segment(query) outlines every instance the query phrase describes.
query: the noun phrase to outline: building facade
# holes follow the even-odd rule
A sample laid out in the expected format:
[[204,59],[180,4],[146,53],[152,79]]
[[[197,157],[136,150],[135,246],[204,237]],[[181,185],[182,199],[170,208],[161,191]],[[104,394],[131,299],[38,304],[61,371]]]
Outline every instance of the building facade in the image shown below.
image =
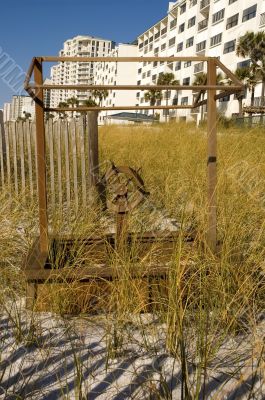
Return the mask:
[[[164,56],[168,57],[175,56],[209,56],[218,57],[231,71],[235,71],[239,66],[249,65],[249,60],[236,57],[236,45],[238,38],[248,31],[257,31],[265,29],[265,0],[179,0],[174,2],[170,2],[167,16],[158,22],[138,37],[138,44],[139,56]],[[181,85],[188,85],[193,83],[198,73],[207,71],[205,63],[199,62],[175,62],[171,63],[139,63],[137,84],[155,84],[160,74],[168,72],[172,73]],[[164,94],[161,105],[172,104],[192,104],[195,93],[188,91],[172,91]],[[219,111],[228,116],[238,113],[239,107],[235,96],[231,95],[218,102]],[[168,113],[170,118],[195,119],[200,118],[200,112],[187,110],[168,111],[164,110],[161,114],[161,119],[165,119],[165,114]],[[137,105],[148,105],[144,97],[144,92],[137,92]],[[255,102],[258,103],[262,85],[257,85]],[[250,93],[246,93],[245,104],[250,104]],[[147,110],[147,114],[152,113]]]
[[[103,57],[109,55],[115,45],[111,40],[107,40],[90,36],[77,36],[64,42],[63,49],[59,52],[59,56],[80,57]],[[71,62],[66,62],[64,63],[59,63],[51,68],[51,78],[52,84],[61,84],[87,85],[92,83],[94,74],[94,63],[84,62],[75,63]],[[66,102],[68,98],[75,97],[81,103],[89,97],[89,91],[58,90],[51,90],[50,97],[50,101],[51,107],[57,107],[60,102]]]
[[[137,63],[102,63],[95,63],[95,72],[93,82],[97,85],[136,85],[137,77],[137,70],[138,68]],[[110,90],[106,98],[102,100],[101,105],[105,107],[126,106],[134,106],[136,101],[136,96],[135,91]],[[111,57],[137,57],[138,53],[138,49],[137,45],[123,44],[118,44],[109,55]],[[108,118],[118,112],[114,110],[112,111],[104,111],[99,114],[99,124],[112,123],[115,119]]]
[[27,116],[31,119],[35,119],[35,104],[33,99],[29,96],[20,96],[14,95],[12,99],[11,103],[5,103],[3,112],[4,116],[4,121],[15,121],[19,118],[25,118],[25,116]]

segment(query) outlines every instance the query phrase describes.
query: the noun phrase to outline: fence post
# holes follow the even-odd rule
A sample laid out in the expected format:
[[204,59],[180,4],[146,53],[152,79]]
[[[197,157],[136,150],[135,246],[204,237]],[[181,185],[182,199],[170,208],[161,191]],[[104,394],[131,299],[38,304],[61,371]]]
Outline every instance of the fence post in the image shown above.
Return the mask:
[[88,152],[89,174],[89,186],[91,189],[96,187],[99,177],[99,165],[98,142],[98,112],[93,111],[89,111],[87,114],[87,118],[88,140]]
[[[216,252],[217,236],[217,202],[216,198],[217,180],[217,113],[215,96],[216,94],[216,90],[208,90],[207,99],[207,120],[208,142],[208,160],[207,164],[208,174],[208,223],[207,242],[209,247],[214,254]],[[216,85],[217,76],[216,71],[216,64],[214,59],[209,60],[207,65],[208,69],[207,74],[207,85]]]
[[[44,107],[44,100],[43,89],[36,89],[35,97],[36,120],[36,129],[37,151],[38,180],[39,211],[40,237],[40,249],[41,253],[47,253],[48,249],[48,229],[47,206],[46,173],[46,164],[45,141]],[[42,86],[43,84],[43,76],[42,59],[38,57],[35,62],[34,68],[34,72],[35,84]]]

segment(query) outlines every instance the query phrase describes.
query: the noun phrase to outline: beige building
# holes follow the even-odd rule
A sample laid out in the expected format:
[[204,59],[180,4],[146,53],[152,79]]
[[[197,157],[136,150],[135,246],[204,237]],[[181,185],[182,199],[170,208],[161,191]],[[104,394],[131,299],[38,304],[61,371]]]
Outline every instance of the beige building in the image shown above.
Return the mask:
[[[81,35],[68,40],[64,42],[63,49],[59,52],[59,56],[94,57],[103,57],[108,55],[112,50],[115,44],[111,41],[91,36],[81,36]],[[74,62],[66,62],[64,63],[59,63],[51,68],[51,80],[53,84],[60,84],[87,85],[92,83],[94,73],[94,63],[86,62],[72,63]],[[89,97],[89,91],[57,90],[51,90],[50,99],[51,107],[57,107],[60,102],[65,102],[72,97],[76,97],[79,101],[81,103]]]

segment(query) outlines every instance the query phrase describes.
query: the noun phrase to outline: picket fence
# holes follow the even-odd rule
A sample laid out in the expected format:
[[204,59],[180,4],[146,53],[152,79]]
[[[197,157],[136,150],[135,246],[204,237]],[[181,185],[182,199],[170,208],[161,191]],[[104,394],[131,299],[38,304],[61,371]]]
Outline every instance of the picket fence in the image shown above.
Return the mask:
[[[54,121],[50,119],[46,124],[45,134],[46,146],[47,190],[48,202],[52,208],[56,207],[65,208],[65,206],[72,207],[77,210],[80,206],[84,207],[87,206],[89,198],[89,192],[91,185],[89,177],[89,143],[85,118],[66,120],[61,119]],[[6,122],[0,135],[0,180],[1,184],[0,189],[8,192],[17,196],[23,201],[31,201],[35,202],[37,198],[37,163],[36,130],[35,122],[28,121]]]

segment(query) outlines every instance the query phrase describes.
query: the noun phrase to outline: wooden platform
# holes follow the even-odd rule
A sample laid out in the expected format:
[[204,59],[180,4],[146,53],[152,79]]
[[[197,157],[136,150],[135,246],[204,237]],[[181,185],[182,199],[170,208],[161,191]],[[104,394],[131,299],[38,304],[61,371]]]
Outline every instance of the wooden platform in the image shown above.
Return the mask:
[[[53,237],[50,240],[48,253],[40,253],[39,238],[36,239],[25,261],[24,267],[24,271],[28,287],[28,305],[30,308],[37,294],[37,285],[45,283],[63,283],[76,281],[85,282],[108,280],[118,280],[124,276],[125,268],[127,276],[131,279],[141,279],[150,277],[164,279],[168,273],[179,237],[179,232],[149,232],[142,234],[129,234],[127,238],[127,244],[123,253],[119,254],[115,247],[115,234],[107,234],[101,237],[80,238],[75,238],[67,236]],[[194,243],[194,234],[187,234],[184,241],[188,244]]]

